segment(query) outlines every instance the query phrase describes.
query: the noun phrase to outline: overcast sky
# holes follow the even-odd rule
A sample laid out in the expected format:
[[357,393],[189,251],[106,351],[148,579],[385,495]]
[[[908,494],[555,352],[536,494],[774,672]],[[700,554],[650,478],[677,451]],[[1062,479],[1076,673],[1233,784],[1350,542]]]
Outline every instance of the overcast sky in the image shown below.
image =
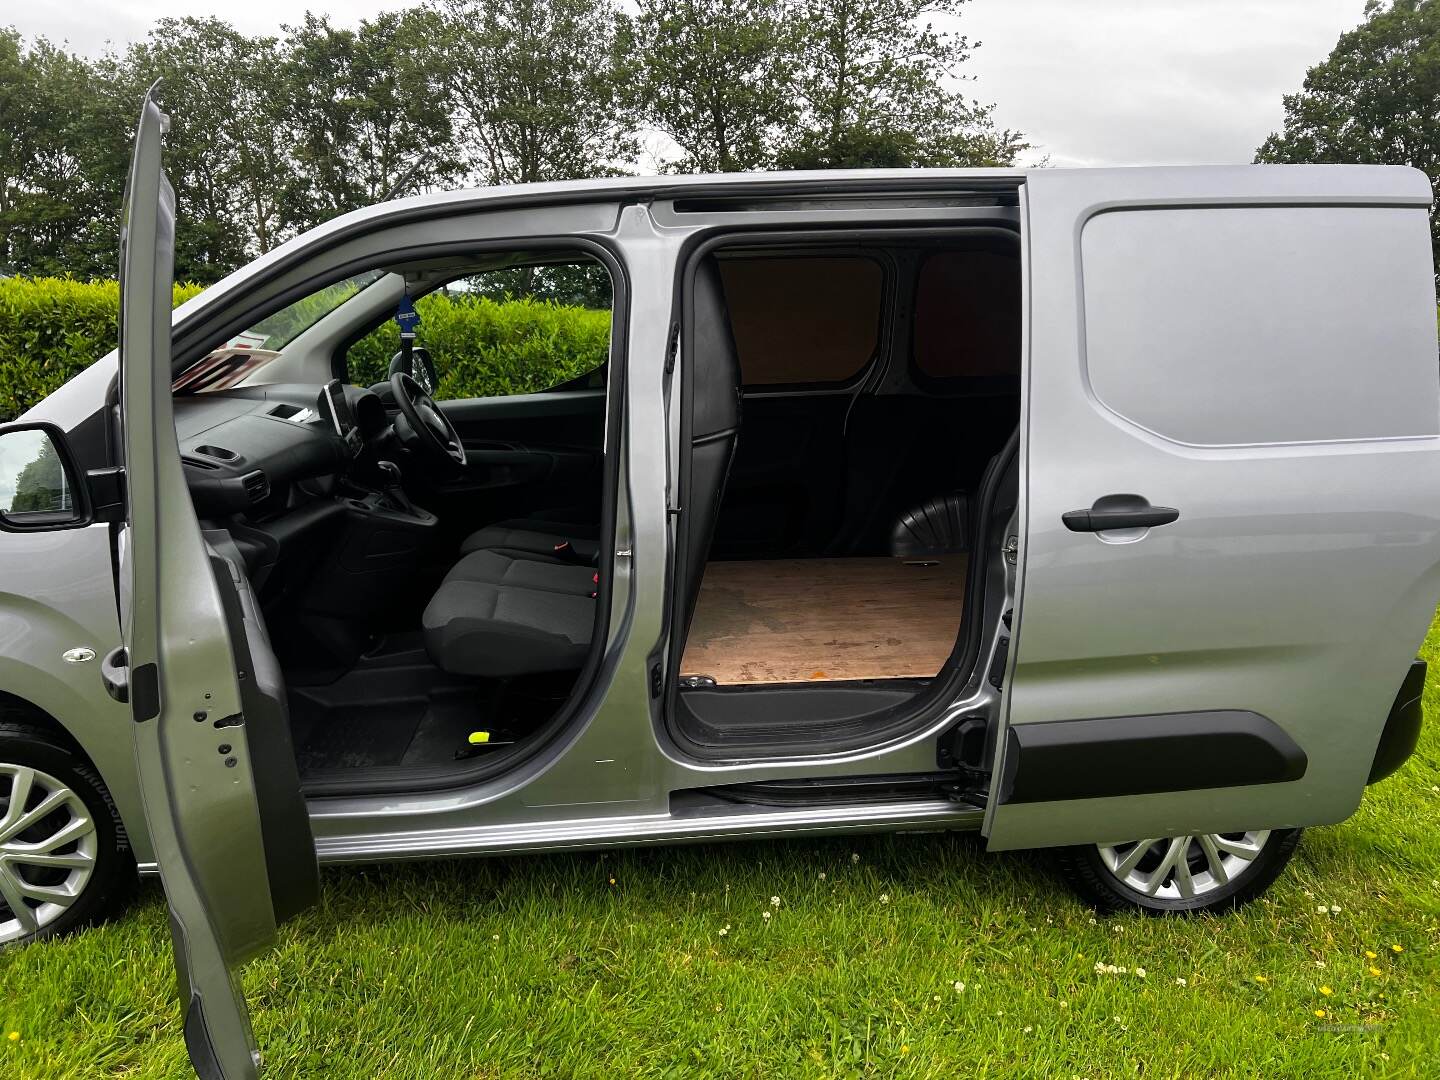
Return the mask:
[[[1365,0],[970,0],[957,27],[982,46],[966,67],[976,79],[969,89],[978,100],[997,103],[997,122],[1025,132],[1036,147],[1027,160],[1048,155],[1051,165],[1248,162],[1261,141],[1281,124],[1281,95],[1299,88],[1307,67],[1326,57],[1340,33],[1360,23]],[[273,33],[307,9],[329,12],[337,23],[348,24],[381,10],[407,6],[404,0],[170,0],[54,0],[12,5],[0,18],[25,34],[68,40],[74,50],[91,53],[141,37],[156,18],[166,15],[218,15],[248,33]]]

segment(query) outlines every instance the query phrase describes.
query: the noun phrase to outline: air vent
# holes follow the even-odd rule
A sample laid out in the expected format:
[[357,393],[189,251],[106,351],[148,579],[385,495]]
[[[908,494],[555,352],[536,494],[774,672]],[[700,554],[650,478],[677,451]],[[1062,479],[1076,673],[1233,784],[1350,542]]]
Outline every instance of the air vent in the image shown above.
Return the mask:
[[194,469],[208,471],[214,471],[220,467],[218,464],[192,457],[182,457],[183,464]]
[[241,479],[251,503],[259,503],[270,495],[270,485],[267,475],[260,469],[244,475]]

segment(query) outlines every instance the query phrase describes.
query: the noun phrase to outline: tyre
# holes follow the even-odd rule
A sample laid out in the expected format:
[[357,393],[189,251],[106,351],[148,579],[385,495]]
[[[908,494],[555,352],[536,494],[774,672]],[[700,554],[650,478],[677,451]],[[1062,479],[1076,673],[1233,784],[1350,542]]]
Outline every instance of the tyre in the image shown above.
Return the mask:
[[117,909],[135,880],[135,866],[120,818],[103,782],[84,756],[46,731],[22,723],[0,722],[0,948],[56,936],[94,922]]
[[1125,843],[1077,846],[1062,849],[1056,854],[1060,868],[1079,895],[1103,914],[1137,909],[1151,915],[1230,911],[1263,893],[1285,868],[1297,848],[1303,829],[1289,829],[1144,839]]

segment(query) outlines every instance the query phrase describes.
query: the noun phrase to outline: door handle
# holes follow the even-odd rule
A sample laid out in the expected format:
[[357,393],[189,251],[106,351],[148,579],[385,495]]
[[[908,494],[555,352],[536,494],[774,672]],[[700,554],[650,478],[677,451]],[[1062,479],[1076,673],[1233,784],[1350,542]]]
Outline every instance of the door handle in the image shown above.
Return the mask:
[[1144,497],[1131,494],[1115,494],[1101,497],[1088,509],[1070,511],[1062,514],[1062,523],[1072,532],[1097,532],[1137,528],[1147,528],[1172,523],[1180,517],[1178,509],[1151,505]]
[[124,646],[119,646],[107,653],[101,660],[101,677],[108,695],[116,701],[123,704],[129,702],[129,675],[128,652]]

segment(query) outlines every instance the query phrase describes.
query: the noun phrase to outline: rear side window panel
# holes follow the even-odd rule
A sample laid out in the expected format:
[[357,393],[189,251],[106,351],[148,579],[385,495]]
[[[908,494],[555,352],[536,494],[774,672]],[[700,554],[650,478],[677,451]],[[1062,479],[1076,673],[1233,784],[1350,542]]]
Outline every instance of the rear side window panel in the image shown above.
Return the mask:
[[881,347],[886,272],[878,260],[861,255],[806,254],[802,255],[721,257],[719,265],[740,363],[743,387],[748,390],[835,389],[853,385],[871,366]]
[[1238,446],[1433,436],[1440,431],[1433,288],[1426,214],[1420,209],[1376,207],[1251,207],[1118,210],[1095,215],[1082,228],[1084,363],[1091,393],[1098,403],[1119,417],[1166,440],[1193,446]]
[[1018,255],[1007,250],[965,250],[941,250],[926,255],[919,267],[916,282],[911,373],[918,385],[941,392],[988,388],[1018,390],[1021,354],[1021,280]]

